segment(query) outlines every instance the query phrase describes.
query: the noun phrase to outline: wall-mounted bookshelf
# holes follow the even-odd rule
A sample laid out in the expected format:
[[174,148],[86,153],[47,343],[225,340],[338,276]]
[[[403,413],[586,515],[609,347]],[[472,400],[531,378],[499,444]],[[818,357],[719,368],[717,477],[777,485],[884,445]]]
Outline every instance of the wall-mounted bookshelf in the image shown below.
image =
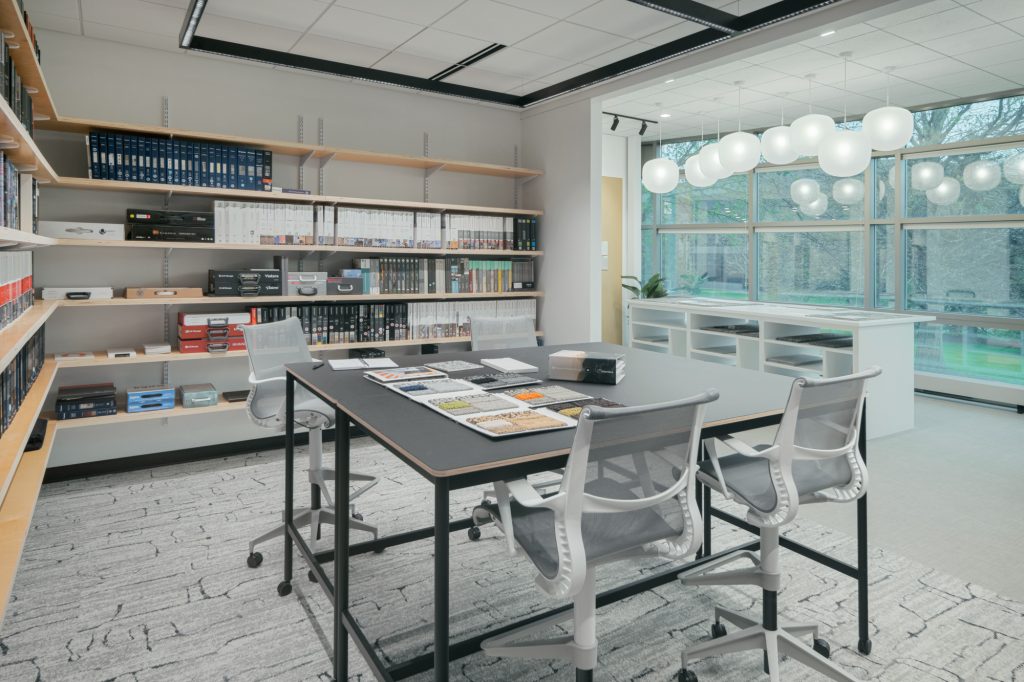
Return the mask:
[[184,408],[179,404],[170,409],[145,412],[128,413],[123,410],[123,405],[119,406],[119,413],[112,415],[63,420],[57,420],[53,413],[46,413],[45,417],[53,421],[58,431],[77,428],[116,425],[158,419],[164,419],[199,416],[244,411],[246,407],[246,402],[226,402],[222,397],[216,406],[193,408]]
[[167,299],[157,298],[138,298],[132,299],[122,298],[87,300],[60,300],[61,307],[73,308],[82,307],[161,305],[211,305],[230,304],[263,305],[283,303],[364,303],[436,300],[496,299],[505,298],[541,298],[544,292],[537,291],[513,292],[487,293],[391,294],[381,294],[341,296],[268,296],[250,297],[208,296],[200,298]]
[[24,313],[16,320],[0,331],[0,369],[4,368],[11,362],[20,350],[45,323],[59,306],[59,301],[45,301],[37,300],[29,310]]
[[23,230],[4,227],[0,227],[0,249],[6,249],[19,250],[29,248],[33,248],[56,245],[58,240],[31,232]]
[[3,151],[9,159],[23,172],[30,172],[39,180],[45,182],[53,182],[57,175],[15,113],[4,99],[0,97],[0,138],[6,138],[7,147]]
[[[43,364],[35,381],[25,397],[10,425],[0,438],[0,505],[4,502],[15,475],[26,445],[54,380],[57,369],[56,363],[48,361]],[[0,531],[1,538],[4,532]]]
[[33,111],[36,118],[45,117],[52,120],[57,118],[56,110],[49,93],[41,67],[34,51],[28,29],[24,21],[21,8],[15,0],[0,0],[0,30],[9,35],[5,40],[11,48],[10,55],[24,86],[29,88],[33,103]]
[[[117,241],[78,239],[53,239],[35,236],[39,239],[48,240],[47,244],[65,247],[171,249],[234,251],[260,251],[282,253],[348,253],[372,256],[407,255],[440,256],[452,255],[490,257],[535,257],[543,255],[543,251],[488,249],[452,249],[365,247],[326,245],[277,245],[189,242],[172,242],[137,240],[123,240]],[[5,234],[0,230],[0,245]]]

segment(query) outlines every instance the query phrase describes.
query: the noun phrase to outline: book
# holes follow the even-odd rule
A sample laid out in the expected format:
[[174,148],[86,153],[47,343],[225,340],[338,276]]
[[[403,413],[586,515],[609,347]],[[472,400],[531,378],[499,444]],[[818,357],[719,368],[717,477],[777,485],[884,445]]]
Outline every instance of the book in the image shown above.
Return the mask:
[[584,400],[592,397],[564,387],[553,385],[547,386],[523,388],[502,391],[503,394],[534,407],[546,406],[566,402]]
[[537,367],[510,357],[497,358],[481,359],[480,362],[486,366],[504,373],[531,373],[539,371]]
[[446,377],[445,373],[426,367],[399,367],[388,369],[381,369],[365,372],[364,376],[369,379],[379,383],[388,383],[396,381],[415,379],[425,379]]
[[368,369],[379,368],[390,368],[397,367],[396,363],[390,358],[350,358],[346,359],[332,359],[327,362],[333,370]]
[[429,363],[425,363],[426,366],[447,373],[479,369],[484,366],[475,363],[457,360],[455,361],[449,361]]
[[444,378],[420,381],[399,382],[388,384],[388,387],[397,392],[412,397],[417,396],[464,392],[475,389],[473,385],[462,380]]
[[485,390],[491,390],[528,385],[533,385],[541,383],[541,379],[520,374],[499,372],[497,373],[479,374],[463,377],[464,380]]
[[524,409],[496,413],[492,413],[467,417],[459,421],[476,431],[493,438],[500,438],[509,436],[543,432],[553,430],[571,428],[575,427],[575,421],[568,417],[547,411]]

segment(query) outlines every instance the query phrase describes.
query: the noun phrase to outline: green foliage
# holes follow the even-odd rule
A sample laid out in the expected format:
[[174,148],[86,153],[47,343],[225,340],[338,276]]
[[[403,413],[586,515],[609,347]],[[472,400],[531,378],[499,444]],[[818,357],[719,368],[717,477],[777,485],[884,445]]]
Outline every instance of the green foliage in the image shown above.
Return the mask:
[[705,272],[699,275],[688,274],[681,275],[679,279],[679,288],[688,294],[694,296],[700,296],[704,286],[708,279],[708,273]]
[[634,276],[623,276],[622,280],[630,280],[636,282],[639,286],[622,283],[623,289],[629,291],[639,299],[659,298],[667,296],[667,290],[665,286],[665,280],[660,273],[655,273],[645,282]]

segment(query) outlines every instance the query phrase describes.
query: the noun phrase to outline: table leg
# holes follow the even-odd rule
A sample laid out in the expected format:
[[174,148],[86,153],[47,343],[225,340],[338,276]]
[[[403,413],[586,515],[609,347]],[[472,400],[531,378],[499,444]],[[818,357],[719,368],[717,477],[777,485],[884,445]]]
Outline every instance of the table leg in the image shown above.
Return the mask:
[[[857,502],[857,544],[859,636],[858,650],[865,655],[870,654],[872,646],[869,629],[869,596],[868,573],[868,519],[867,496],[863,495]],[[867,463],[867,402],[865,398],[858,440],[858,444],[862,458]]]
[[333,578],[335,587],[334,638],[334,679],[338,682],[345,682],[348,677],[348,634],[343,622],[342,615],[347,611],[349,603],[349,526],[348,522],[350,462],[350,439],[348,415],[336,409],[335,417],[335,557]]
[[707,556],[712,554],[712,513],[711,509],[712,505],[711,494],[712,490],[710,486],[704,485],[702,493],[703,500],[702,505],[702,514],[704,526],[703,530],[704,534],[702,549],[702,556]]
[[435,510],[434,534],[435,550],[434,586],[434,679],[439,682],[447,682],[449,678],[449,496],[449,482],[442,478],[435,481]]
[[285,596],[291,592],[291,582],[293,574],[293,541],[289,530],[294,518],[293,500],[294,472],[294,439],[295,435],[294,420],[294,393],[295,383],[292,375],[287,373],[286,378],[285,477],[285,500],[284,521],[285,525],[284,540],[284,552],[283,556],[284,570],[283,580],[277,587],[280,596]]

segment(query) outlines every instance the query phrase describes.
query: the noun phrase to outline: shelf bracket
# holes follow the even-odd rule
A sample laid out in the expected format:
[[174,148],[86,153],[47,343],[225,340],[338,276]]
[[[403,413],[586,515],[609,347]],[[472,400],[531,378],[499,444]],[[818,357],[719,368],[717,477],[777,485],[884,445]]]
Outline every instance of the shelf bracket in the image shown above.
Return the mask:
[[326,155],[320,158],[319,163],[320,168],[323,169],[332,161],[336,158],[337,154],[336,152],[331,152]]
[[305,165],[308,161],[312,159],[316,152],[314,151],[310,151],[302,156],[300,159],[300,164]]
[[25,89],[27,93],[27,94],[32,95],[38,94],[39,92],[38,88],[28,86],[27,85]]
[[15,34],[12,32],[8,31],[4,31],[3,30],[2,35],[5,40],[9,40],[13,38],[14,38]]
[[[162,287],[169,287],[171,282],[170,261],[170,257],[174,250],[173,248],[164,248],[161,266]],[[171,333],[171,309],[169,301],[163,305],[164,320],[163,321],[163,339],[165,343],[170,343]],[[169,373],[170,365],[166,361],[161,363],[161,383],[165,385],[169,384]]]
[[0,141],[0,149],[16,149],[20,147],[20,144],[11,138],[6,138]]
[[9,42],[7,47],[11,50],[16,50],[20,48],[20,43],[13,42]]
[[439,171],[445,169],[445,164],[441,163],[427,167],[425,170],[425,175],[427,179],[432,176]]
[[[428,170],[424,172],[423,185],[423,202],[429,202],[429,179],[431,174]],[[429,157],[429,134],[425,131],[423,134],[423,157]]]
[[[174,190],[168,190],[165,195],[164,200],[164,207],[165,209],[169,207],[171,199],[174,193]],[[171,251],[174,249],[170,249],[167,251]]]
[[52,118],[48,115],[42,114],[33,114],[33,121],[46,121],[51,119]]
[[[520,202],[521,184],[517,181],[513,183],[513,207],[517,209],[520,207]],[[513,151],[513,165],[519,167],[519,145],[515,144]]]
[[[297,173],[298,171],[298,189],[304,189],[304,178],[306,157],[305,156],[299,159]],[[297,120],[297,133],[298,143],[301,144],[304,142],[304,120],[302,115],[298,115]]]

